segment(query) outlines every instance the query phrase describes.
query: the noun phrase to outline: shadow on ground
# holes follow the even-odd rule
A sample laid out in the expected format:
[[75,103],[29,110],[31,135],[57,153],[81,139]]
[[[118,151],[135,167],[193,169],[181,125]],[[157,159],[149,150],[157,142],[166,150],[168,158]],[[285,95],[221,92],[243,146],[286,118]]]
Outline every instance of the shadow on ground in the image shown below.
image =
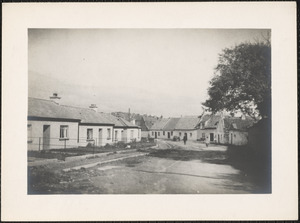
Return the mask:
[[[269,155],[265,156],[261,156],[261,154],[254,154],[249,148],[245,147],[236,147],[228,147],[227,151],[215,151],[203,150],[199,151],[191,150],[169,149],[152,150],[149,155],[149,156],[174,160],[184,161],[199,160],[199,161],[214,164],[229,165],[236,169],[240,171],[240,174],[234,175],[229,175],[223,177],[228,179],[228,185],[222,185],[225,187],[241,189],[241,185],[253,184],[254,188],[252,189],[252,193],[271,193],[271,163]],[[234,177],[234,181],[240,182],[240,184],[233,185],[229,184]]]

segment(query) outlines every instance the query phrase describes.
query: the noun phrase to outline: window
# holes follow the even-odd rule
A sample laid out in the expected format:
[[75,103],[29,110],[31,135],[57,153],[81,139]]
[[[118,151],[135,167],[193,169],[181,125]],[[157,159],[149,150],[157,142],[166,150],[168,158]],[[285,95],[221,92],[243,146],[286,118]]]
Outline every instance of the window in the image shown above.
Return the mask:
[[202,133],[202,138],[206,139],[205,138],[205,133]]
[[181,136],[181,132],[179,132],[179,136]]
[[173,131],[171,131],[171,136],[173,136]]
[[152,136],[154,136],[154,132],[152,130]]
[[192,137],[192,133],[190,133],[190,137]]
[[92,140],[93,138],[93,129],[87,129],[87,140]]
[[134,130],[131,130],[130,133],[130,138],[133,139]]
[[111,129],[109,129],[111,128],[107,129],[107,138],[108,140],[111,139]]
[[29,124],[27,126],[27,141],[28,143],[32,143],[32,126],[33,125]]
[[165,131],[163,131],[163,135],[165,136]]
[[68,126],[66,125],[61,125],[60,128],[60,137],[61,139],[65,139],[68,138]]

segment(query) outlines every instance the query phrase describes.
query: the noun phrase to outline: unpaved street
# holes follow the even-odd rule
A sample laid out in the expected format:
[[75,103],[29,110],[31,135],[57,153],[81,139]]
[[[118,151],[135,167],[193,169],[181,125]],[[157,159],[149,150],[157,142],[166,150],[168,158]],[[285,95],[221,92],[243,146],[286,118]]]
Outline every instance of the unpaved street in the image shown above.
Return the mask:
[[214,146],[206,148],[202,144],[189,142],[184,147],[181,142],[162,141],[158,141],[158,146],[157,151],[152,152],[146,157],[130,162],[124,162],[107,166],[105,168],[97,167],[93,169],[100,171],[99,176],[91,178],[91,182],[105,193],[114,193],[121,194],[125,193],[136,194],[134,193],[143,194],[198,194],[232,193],[250,193],[253,189],[253,185],[245,180],[243,173],[229,165],[219,164],[213,163],[213,160],[220,160],[224,159],[223,155],[226,149],[224,146]]
[[[84,168],[76,168],[66,172],[54,166],[50,166],[49,171],[55,170],[53,177],[56,181],[45,183],[41,191],[37,185],[36,193],[72,193],[95,194],[225,194],[254,193],[259,192],[260,189],[253,178],[246,173],[238,169],[231,163],[227,161],[226,146],[211,145],[207,148],[204,144],[197,142],[192,142],[188,141],[186,146],[182,142],[178,142],[158,140],[156,148],[140,151],[138,156],[112,162],[108,162],[97,165],[95,158],[95,165]],[[94,162],[90,159],[89,163]],[[48,181],[52,178],[46,178]]]

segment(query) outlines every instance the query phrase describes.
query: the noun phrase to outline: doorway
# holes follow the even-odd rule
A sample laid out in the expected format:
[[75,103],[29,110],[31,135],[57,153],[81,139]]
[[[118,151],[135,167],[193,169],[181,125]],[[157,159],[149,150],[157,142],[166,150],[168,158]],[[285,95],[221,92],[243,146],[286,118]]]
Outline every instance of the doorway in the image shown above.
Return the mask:
[[98,146],[102,146],[102,129],[100,128],[98,132]]
[[170,139],[170,132],[168,132],[168,139]]
[[211,142],[214,141],[214,133],[210,133],[210,140]]
[[50,149],[50,125],[43,125],[43,150],[47,150]]
[[157,132],[155,132],[155,138],[157,138]]
[[118,140],[118,131],[116,129],[115,134],[115,142],[119,141]]

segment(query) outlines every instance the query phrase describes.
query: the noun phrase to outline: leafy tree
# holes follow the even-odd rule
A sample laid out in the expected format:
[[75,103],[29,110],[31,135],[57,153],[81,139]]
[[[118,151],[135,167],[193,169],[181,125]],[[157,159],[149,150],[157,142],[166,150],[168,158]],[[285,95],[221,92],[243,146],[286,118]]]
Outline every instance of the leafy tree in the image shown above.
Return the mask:
[[256,119],[260,116],[266,116],[270,117],[271,111],[271,47],[269,42],[244,43],[240,44],[232,48],[225,48],[219,56],[218,64],[215,69],[215,75],[210,82],[210,86],[208,90],[209,99],[202,104],[214,112],[225,110],[231,112],[240,111]]

